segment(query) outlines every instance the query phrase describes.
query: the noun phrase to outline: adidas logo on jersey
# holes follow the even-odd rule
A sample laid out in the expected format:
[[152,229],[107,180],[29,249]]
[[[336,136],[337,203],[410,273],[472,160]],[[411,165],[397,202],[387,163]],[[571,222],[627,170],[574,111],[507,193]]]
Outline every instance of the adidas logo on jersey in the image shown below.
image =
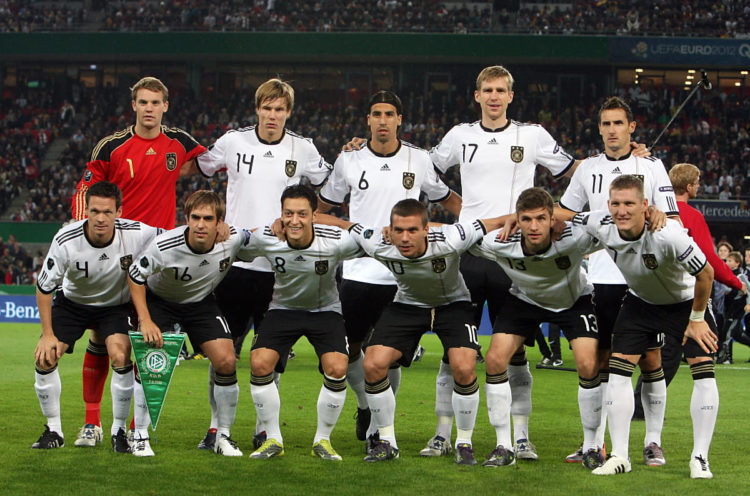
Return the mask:
[[209,263],[205,258],[199,265],[199,267],[201,267],[209,265]]
[[272,150],[268,150],[263,156],[265,158],[274,158],[274,156],[271,151]]
[[498,143],[494,137],[486,144],[493,145],[499,144]]
[[306,261],[304,257],[300,255],[293,260],[299,262]]
[[98,261],[102,261],[109,260],[109,257],[105,254],[107,253],[103,253],[99,258]]
[[379,169],[382,171],[389,171],[391,170],[387,164],[385,164]]
[[149,148],[146,152],[146,154],[147,156],[152,155],[156,155],[156,152],[152,149],[154,148],[149,147]]
[[632,247],[630,248],[626,251],[626,254],[637,254],[637,253]]
[[622,174],[622,173],[619,167],[614,167],[616,168],[611,171],[612,174]]

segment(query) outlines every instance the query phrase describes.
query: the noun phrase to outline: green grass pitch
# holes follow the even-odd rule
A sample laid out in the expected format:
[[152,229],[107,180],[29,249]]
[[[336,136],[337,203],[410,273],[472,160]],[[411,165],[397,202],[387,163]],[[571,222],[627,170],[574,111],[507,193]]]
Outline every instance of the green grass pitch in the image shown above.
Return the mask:
[[[407,494],[412,495],[555,494],[740,494],[747,491],[748,476],[743,467],[750,438],[746,421],[750,404],[750,367],[747,348],[736,345],[736,365],[716,367],[721,398],[718,420],[710,457],[714,480],[690,480],[688,466],[692,437],[689,405],[692,383],[688,368],[683,366],[669,390],[663,442],[668,465],[654,468],[643,466],[641,456],[644,423],[632,423],[630,451],[633,473],[605,478],[593,476],[579,464],[566,464],[563,457],[578,447],[582,435],[577,407],[577,378],[576,373],[533,369],[540,357],[536,349],[528,350],[534,378],[531,436],[541,460],[499,469],[456,466],[451,458],[423,459],[417,453],[434,433],[434,381],[441,353],[438,338],[429,334],[422,340],[427,351],[422,361],[405,370],[397,399],[396,430],[402,457],[394,462],[371,464],[363,462],[363,444],[354,438],[355,397],[351,390],[331,442],[344,459],[341,463],[324,462],[309,455],[316,424],[315,404],[321,383],[312,349],[304,339],[294,347],[298,357],[290,362],[281,382],[282,419],[286,456],[271,460],[229,459],[195,449],[207,427],[210,412],[207,403],[207,361],[182,362],[176,371],[152,445],[157,457],[145,459],[111,453],[108,435],[111,418],[111,401],[107,384],[102,409],[105,443],[93,449],[72,446],[84,415],[81,391],[81,364],[87,338],[80,340],[74,355],[66,355],[59,366],[63,385],[61,408],[66,447],[50,451],[30,450],[45,424],[33,387],[33,351],[40,331],[37,325],[3,324],[0,329],[3,345],[0,352],[0,457],[0,491],[4,494],[245,494],[268,495],[293,494]],[[249,351],[245,349],[238,369],[241,391],[233,437],[248,456],[255,417],[249,386]],[[478,458],[483,458],[494,446],[495,434],[488,422],[483,392],[473,443]],[[477,365],[480,384],[484,382],[484,365]],[[566,366],[573,363],[571,353],[564,351]],[[486,348],[490,338],[482,335],[481,342]]]

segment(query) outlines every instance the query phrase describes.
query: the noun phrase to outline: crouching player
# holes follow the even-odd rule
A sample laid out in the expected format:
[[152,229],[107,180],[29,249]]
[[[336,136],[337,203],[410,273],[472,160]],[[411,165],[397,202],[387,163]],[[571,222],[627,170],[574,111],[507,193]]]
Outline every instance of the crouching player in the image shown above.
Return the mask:
[[[210,360],[215,372],[214,396],[217,406],[217,436],[213,451],[226,456],[242,456],[242,452],[230,436],[230,429],[234,422],[239,392],[235,366],[236,361],[230,331],[216,303],[213,290],[224,277],[249,235],[245,230],[239,232],[230,226],[228,240],[216,243],[218,227],[223,223],[225,208],[223,202],[218,195],[210,191],[201,190],[192,194],[185,203],[187,225],[165,232],[149,243],[129,271],[129,283],[133,301],[145,342],[151,346],[162,347],[162,330],[172,330],[177,323]],[[155,456],[149,442],[148,427],[150,419],[140,379],[136,377],[134,390],[135,402],[134,410],[135,430],[133,454],[140,457]]]
[[313,346],[320,360],[319,369],[324,376],[317,403],[318,423],[311,454],[324,460],[338,461],[342,459],[331,446],[330,436],[336,424],[346,397],[346,372],[348,364],[348,345],[335,278],[336,270],[341,261],[359,256],[362,250],[347,232],[337,228],[313,224],[313,213],[317,207],[317,196],[311,188],[301,185],[286,187],[281,197],[281,223],[287,240],[279,240],[269,226],[252,234],[241,256],[265,256],[271,263],[275,276],[272,301],[256,335],[251,354],[251,391],[257,414],[267,433],[266,441],[250,456],[255,459],[266,459],[283,455],[284,450],[279,418],[280,408],[279,390],[274,382],[274,369],[278,367],[283,370],[290,349],[300,337],[305,336]]
[[[592,472],[597,475],[613,475],[632,471],[628,455],[629,427],[634,408],[631,379],[635,366],[642,354],[661,372],[659,349],[655,347],[661,333],[668,333],[681,341],[694,381],[694,385],[690,408],[693,421],[694,446],[689,465],[691,478],[712,478],[708,463],[708,452],[718,411],[719,397],[714,374],[714,366],[710,353],[717,350],[717,336],[712,330],[713,320],[706,311],[713,280],[713,272],[704,255],[684,228],[675,221],[669,219],[663,230],[652,233],[646,229],[645,212],[649,202],[644,196],[643,181],[632,175],[622,175],[612,182],[609,189],[609,210],[576,215],[573,222],[583,225],[589,233],[599,239],[626,279],[629,289],[614,325],[609,387],[605,401],[612,442],[611,458]],[[651,389],[662,394],[653,402],[661,407],[656,420],[646,435],[661,449],[661,433],[666,402],[666,387],[663,373],[651,375],[651,380],[658,385]],[[649,465],[648,448],[644,452],[644,461]]]
[[[113,421],[111,432],[112,447],[115,452],[130,452],[126,434],[126,422],[130,407],[133,390],[133,367],[130,357],[131,348],[127,333],[131,328],[131,313],[130,294],[127,289],[127,271],[134,257],[157,233],[157,229],[138,222],[120,219],[122,198],[121,190],[112,183],[103,181],[93,185],[85,192],[87,218],[62,228],[54,238],[37,280],[37,302],[43,332],[35,349],[35,387],[42,411],[47,420],[46,430],[31,448],[46,449],[62,447],[64,443],[60,413],[61,380],[57,368],[58,363],[63,354],[73,352],[75,342],[80,339],[87,328],[96,329],[104,339],[114,372],[111,382]],[[63,289],[55,294],[53,307],[53,292],[61,285]]]
[[515,464],[515,454],[511,448],[511,429],[510,418],[511,396],[507,368],[513,354],[527,339],[533,339],[542,322],[555,323],[561,327],[571,344],[579,376],[578,404],[584,433],[583,464],[591,470],[602,465],[603,459],[601,447],[596,446],[595,435],[600,422],[601,394],[597,360],[598,335],[591,294],[594,290],[581,266],[585,255],[601,248],[600,243],[579,226],[567,225],[556,242],[551,239],[554,201],[547,191],[540,188],[531,188],[522,192],[516,203],[516,215],[520,232],[503,241],[496,238],[497,232],[488,233],[481,242],[471,249],[471,253],[497,262],[512,281],[510,293],[499,309],[490,346],[486,354],[486,382],[485,389],[490,422],[495,429],[497,438],[496,447],[483,464],[486,468]]

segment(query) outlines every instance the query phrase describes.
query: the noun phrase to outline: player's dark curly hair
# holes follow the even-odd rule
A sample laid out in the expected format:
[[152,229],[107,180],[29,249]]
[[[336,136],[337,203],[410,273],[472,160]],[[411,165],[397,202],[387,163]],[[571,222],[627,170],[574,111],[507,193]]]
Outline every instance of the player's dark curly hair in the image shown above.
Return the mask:
[[317,210],[318,203],[316,194],[314,190],[308,186],[297,184],[286,188],[281,195],[281,205],[283,209],[285,200],[288,198],[304,198],[308,200],[313,211]]
[[85,199],[87,206],[91,197],[111,198],[115,200],[116,205],[116,209],[119,209],[122,204],[122,193],[119,187],[114,183],[107,181],[102,181],[95,183],[86,190],[85,195]]

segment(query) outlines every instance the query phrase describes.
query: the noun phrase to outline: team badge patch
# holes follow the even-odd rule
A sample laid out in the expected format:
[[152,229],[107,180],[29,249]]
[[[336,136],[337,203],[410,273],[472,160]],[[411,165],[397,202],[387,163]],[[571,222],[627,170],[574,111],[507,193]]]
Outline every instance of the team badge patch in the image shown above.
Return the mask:
[[510,157],[513,162],[518,163],[522,162],[524,157],[524,147],[522,146],[511,146]]
[[149,264],[148,258],[144,256],[140,260],[140,265],[144,268],[148,268]]
[[48,258],[47,261],[47,266],[48,270],[51,270],[54,266],[55,263],[53,259],[52,258]]
[[177,154],[172,152],[168,153],[166,153],[166,166],[169,171],[172,171],[176,169],[177,165]]
[[372,229],[368,229],[364,231],[363,236],[364,239],[369,239],[371,238],[373,234],[373,230]]
[[328,260],[323,260],[319,261],[315,261],[315,270],[316,274],[321,275],[327,274],[329,266],[328,261]]
[[658,263],[654,254],[642,254],[642,258],[647,269],[654,270],[658,267]]
[[129,268],[133,261],[133,256],[134,255],[130,254],[120,258],[120,266],[122,270],[126,270]]
[[557,267],[562,270],[566,270],[571,267],[571,262],[569,257],[567,256],[561,256],[563,257],[559,257],[554,260],[556,264]]
[[645,176],[641,174],[634,174],[632,175],[640,180],[640,181],[645,183]]
[[297,161],[293,160],[286,160],[285,165],[285,172],[288,177],[292,178],[295,174],[297,166]]
[[92,172],[90,169],[86,169],[85,173],[84,174],[84,180],[85,182],[89,182],[91,180],[92,176]]
[[407,189],[412,189],[414,185],[415,181],[415,174],[413,173],[408,172],[404,172],[403,175],[402,183],[404,188]]
[[221,272],[223,272],[230,266],[231,258],[229,257],[222,259],[219,264],[220,273]]
[[441,273],[445,271],[446,269],[446,262],[445,258],[437,258],[439,259],[434,259],[431,261],[432,265],[432,268],[435,273]]

